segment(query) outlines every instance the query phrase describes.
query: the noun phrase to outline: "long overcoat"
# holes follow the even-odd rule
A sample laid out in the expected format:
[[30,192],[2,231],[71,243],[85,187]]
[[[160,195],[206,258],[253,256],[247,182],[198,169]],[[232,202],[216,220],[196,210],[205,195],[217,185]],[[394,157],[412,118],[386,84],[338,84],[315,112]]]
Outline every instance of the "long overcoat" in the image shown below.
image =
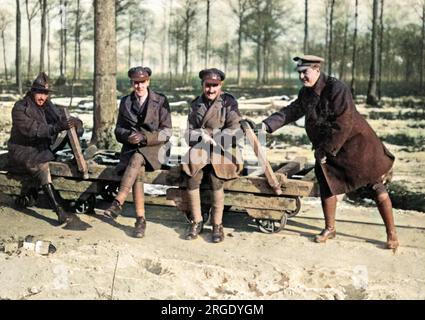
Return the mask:
[[[11,135],[8,144],[8,157],[9,161],[8,166],[11,170],[15,170],[19,171],[21,169],[28,170],[42,163],[54,160],[55,157],[50,147],[55,141],[58,135],[53,128],[55,123],[65,116],[63,109],[57,107],[48,99],[43,107],[38,107],[33,100],[31,93],[29,93],[21,100],[17,101],[12,109],[12,124]],[[83,131],[82,126],[82,122],[78,120],[77,132],[81,135]]]
[[331,193],[335,195],[349,192],[371,183],[375,183],[391,169],[395,158],[378,138],[375,132],[356,108],[349,87],[341,81],[321,73],[317,82],[312,88],[304,87],[300,90],[298,98],[287,107],[273,114],[264,121],[268,127],[270,133],[283,126],[305,116],[305,129],[314,149],[320,149],[326,153],[327,158],[326,163],[321,164],[316,158],[316,171],[320,165]]
[[[170,145],[168,142],[172,134],[172,126],[171,115],[168,100],[164,95],[155,92],[148,88],[148,97],[146,102],[141,107],[134,91],[129,95],[125,96],[120,100],[119,113],[115,130],[115,134],[117,141],[123,144],[120,156],[120,162],[115,169],[117,173],[121,174],[127,166],[131,157],[137,150],[142,154],[149,165],[146,167],[147,171],[160,169],[162,164],[166,163],[169,155]],[[128,143],[128,138],[134,131],[142,131],[145,135],[147,140],[145,144],[141,145],[135,145]]]
[[[237,100],[230,94],[223,92],[216,99],[209,107],[207,101],[202,95],[196,98],[191,104],[191,108],[188,118],[188,134],[187,136],[190,148],[187,154],[183,157],[182,164],[182,168],[185,173],[190,176],[194,176],[204,167],[208,164],[211,164],[217,177],[227,180],[237,178],[243,167],[241,148],[237,146],[243,138],[243,133],[238,122],[242,119],[238,107]],[[216,146],[206,141],[202,136],[203,134],[208,136],[215,141]]]

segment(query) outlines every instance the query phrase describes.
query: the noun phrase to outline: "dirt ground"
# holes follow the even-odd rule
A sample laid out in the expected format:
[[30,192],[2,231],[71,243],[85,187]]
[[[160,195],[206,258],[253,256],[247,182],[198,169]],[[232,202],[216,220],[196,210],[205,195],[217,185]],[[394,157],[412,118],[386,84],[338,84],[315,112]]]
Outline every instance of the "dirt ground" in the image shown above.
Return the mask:
[[312,236],[324,225],[318,198],[303,198],[300,214],[289,220],[285,230],[275,234],[260,233],[250,217],[241,212],[230,212],[225,215],[225,241],[218,244],[211,243],[211,227],[207,226],[201,237],[193,241],[183,240],[187,225],[184,217],[172,207],[147,207],[147,237],[135,240],[130,235],[134,221],[131,202],[125,206],[124,214],[114,222],[103,219],[100,211],[108,204],[100,203],[95,215],[79,215],[80,219],[92,227],[84,231],[73,231],[57,226],[54,213],[50,210],[33,207],[22,212],[14,209],[12,199],[2,195],[0,211],[0,240],[12,249],[14,243],[28,235],[52,242],[58,250],[46,257],[23,249],[0,254],[0,299],[259,299],[425,299],[425,220],[422,212],[394,210],[401,246],[396,253],[383,249],[386,238],[383,224],[375,207],[359,206],[343,201],[339,203],[337,218],[338,237],[323,244],[312,243]]
[[[84,231],[73,231],[57,226],[55,214],[51,210],[34,207],[22,211],[15,209],[11,198],[0,194],[0,244],[6,245],[7,252],[0,252],[0,299],[260,299],[425,299],[425,217],[423,212],[395,209],[394,213],[401,246],[396,253],[384,249],[386,237],[383,224],[375,206],[344,201],[339,202],[337,216],[337,238],[325,244],[315,244],[312,239],[324,225],[319,198],[303,198],[301,212],[289,221],[284,230],[275,234],[262,234],[250,217],[241,212],[227,212],[224,218],[226,241],[215,245],[211,241],[211,226],[207,226],[202,236],[194,241],[183,240],[187,225],[186,220],[175,208],[147,206],[147,231],[145,239],[135,239],[130,236],[134,220],[131,202],[125,206],[124,214],[114,222],[103,219],[101,213],[108,203],[99,203],[95,215],[79,215],[80,219],[91,227]],[[404,182],[409,190],[425,194],[425,151],[412,152],[401,146],[386,144],[396,156],[394,181]],[[382,134],[409,130],[410,135],[421,135],[424,122],[372,120],[371,125]],[[284,146],[268,150],[269,161],[275,162],[290,160],[304,155],[310,162],[314,160],[310,146]],[[46,257],[17,248],[18,241],[28,235],[52,242],[58,250]],[[0,147],[4,145],[10,133],[10,117],[0,117]],[[185,115],[172,115],[175,128],[183,128],[186,120]],[[280,132],[302,135],[305,129],[289,126]],[[92,117],[88,114],[79,114],[87,127],[91,127]],[[407,129],[410,123],[420,125],[415,129]],[[253,119],[258,122],[263,116]]]

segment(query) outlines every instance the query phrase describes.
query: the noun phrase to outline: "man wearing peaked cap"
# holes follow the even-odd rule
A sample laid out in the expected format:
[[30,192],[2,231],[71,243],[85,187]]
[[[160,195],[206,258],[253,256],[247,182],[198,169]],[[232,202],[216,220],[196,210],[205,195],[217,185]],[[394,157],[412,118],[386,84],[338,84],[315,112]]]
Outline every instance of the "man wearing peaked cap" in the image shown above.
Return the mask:
[[120,162],[115,169],[116,173],[122,176],[119,192],[110,206],[103,214],[114,219],[122,212],[122,206],[132,188],[136,217],[136,221],[133,236],[140,239],[145,236],[146,225],[144,201],[144,187],[142,174],[146,171],[152,171],[160,169],[162,164],[166,164],[170,146],[168,142],[172,133],[171,114],[167,98],[163,95],[154,91],[149,88],[152,73],[151,68],[140,66],[128,69],[128,75],[133,89],[132,93],[121,98],[115,132],[116,139],[122,144]]
[[304,55],[300,57],[298,56],[293,58],[293,60],[297,62],[296,71],[301,71],[305,70],[309,67],[311,67],[315,65],[322,66],[323,62],[324,64],[324,59],[320,57],[312,55]]
[[56,140],[59,133],[72,127],[76,127],[78,135],[82,136],[84,130],[81,120],[73,117],[67,119],[63,110],[54,105],[49,98],[50,89],[48,76],[42,71],[35,79],[26,95],[23,99],[16,102],[12,110],[12,127],[11,134],[8,144],[8,149],[9,165],[10,171],[22,172],[27,172],[33,177],[35,185],[31,188],[28,187],[17,200],[17,204],[25,207],[32,204],[36,200],[38,193],[38,187],[41,186],[43,191],[48,197],[50,205],[57,215],[59,223],[62,224],[69,221],[72,215],[65,211],[53,187],[51,175],[49,169],[49,162],[55,159],[54,153],[66,144],[65,139],[56,150],[52,150],[52,146]]
[[315,172],[319,184],[322,204],[325,220],[325,229],[315,238],[315,242],[323,242],[336,236],[335,222],[337,195],[353,191],[361,187],[366,187],[375,197],[375,201],[386,227],[387,237],[386,248],[396,250],[399,244],[394,222],[391,201],[383,181],[393,166],[394,157],[379,139],[374,131],[364,118],[357,110],[349,87],[341,81],[320,71],[325,59],[314,55],[302,55],[292,59],[297,63],[295,68],[303,85],[296,100],[288,106],[273,114],[262,122],[270,134],[283,126],[305,116],[305,128],[314,150],[315,162]]
[[190,149],[187,154],[183,157],[182,164],[183,175],[187,185],[187,194],[191,216],[191,222],[185,239],[190,240],[197,238],[198,234],[202,232],[203,226],[207,219],[201,211],[200,188],[203,176],[207,174],[212,192],[211,223],[213,227],[211,240],[215,243],[223,241],[224,235],[222,220],[224,207],[224,191],[223,187],[224,181],[237,178],[243,164],[240,150],[233,141],[232,137],[236,137],[237,131],[241,132],[239,122],[241,118],[238,108],[237,100],[231,95],[222,91],[222,84],[225,77],[224,72],[215,68],[200,70],[199,75],[202,86],[202,94],[191,103],[191,108],[188,117],[188,137]]

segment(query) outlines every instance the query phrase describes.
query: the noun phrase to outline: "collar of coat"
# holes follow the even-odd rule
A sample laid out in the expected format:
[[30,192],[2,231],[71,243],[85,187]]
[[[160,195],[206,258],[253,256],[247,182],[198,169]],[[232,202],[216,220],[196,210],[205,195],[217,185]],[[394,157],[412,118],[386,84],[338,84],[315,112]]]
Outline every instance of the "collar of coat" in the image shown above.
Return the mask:
[[313,91],[319,96],[320,96],[326,85],[328,77],[325,74],[321,72],[319,77],[316,83],[312,88]]
[[[147,90],[148,90],[148,94],[146,100],[155,102],[159,102],[160,100],[160,96],[155,92],[148,87]],[[136,94],[134,90],[131,94],[131,100],[133,101],[137,101],[138,104],[139,102],[139,98]]]

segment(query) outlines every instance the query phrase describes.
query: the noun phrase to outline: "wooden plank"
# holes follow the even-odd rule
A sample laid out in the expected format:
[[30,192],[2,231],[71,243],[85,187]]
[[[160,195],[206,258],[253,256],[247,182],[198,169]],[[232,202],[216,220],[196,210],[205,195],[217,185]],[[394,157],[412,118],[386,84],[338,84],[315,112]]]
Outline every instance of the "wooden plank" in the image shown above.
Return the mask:
[[274,193],[278,195],[282,194],[282,191],[280,187],[280,183],[276,177],[270,164],[267,159],[267,158],[257,137],[254,132],[251,128],[247,121],[241,121],[241,126],[253,149],[255,154],[259,161],[260,166],[264,169],[264,173],[268,183],[274,192]]
[[[77,134],[76,129],[77,128],[73,127],[68,130],[67,131],[69,142],[75,158],[77,164],[78,170],[83,176],[84,180],[89,178],[88,171],[88,167],[81,150],[81,147],[78,135]],[[68,109],[65,107],[63,107],[66,119],[70,120],[70,115]]]
[[306,160],[305,158],[297,158],[293,161],[289,161],[291,162],[286,163],[277,170],[276,173],[279,173],[284,174],[288,177],[290,177],[294,174],[298,172],[303,169],[305,164]]
[[[271,196],[264,196],[247,193],[230,192],[225,194],[224,202],[225,206],[232,206],[247,209],[272,210],[281,212],[284,210],[288,210],[292,211],[296,209],[296,201],[294,198]],[[182,208],[187,210],[187,201],[185,195],[186,190],[174,188],[167,190],[167,199],[175,201],[177,204],[182,202]],[[201,196],[201,201],[207,204],[211,204],[211,200],[209,196],[204,193]]]

